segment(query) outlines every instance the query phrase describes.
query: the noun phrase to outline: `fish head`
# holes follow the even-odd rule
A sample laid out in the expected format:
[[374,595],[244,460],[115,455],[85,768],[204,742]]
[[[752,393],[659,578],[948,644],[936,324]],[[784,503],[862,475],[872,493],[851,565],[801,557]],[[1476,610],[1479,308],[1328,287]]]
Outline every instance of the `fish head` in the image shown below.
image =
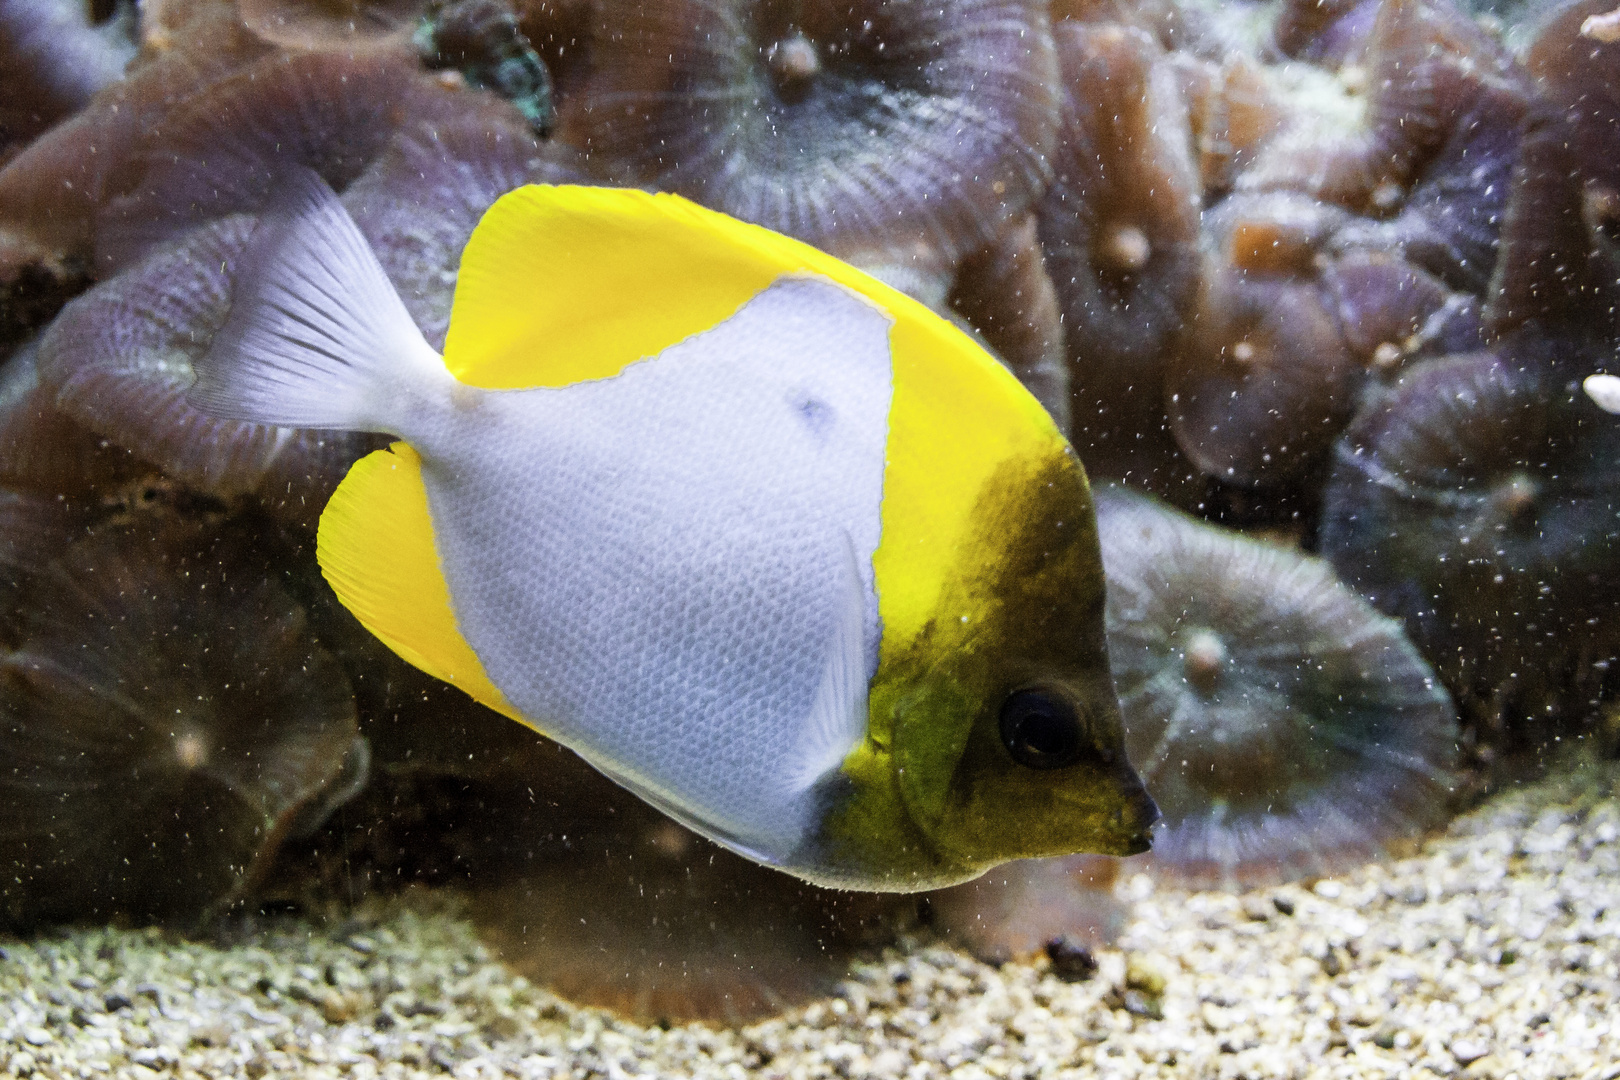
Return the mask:
[[886,638],[869,697],[869,739],[844,768],[855,783],[835,828],[870,863],[881,846],[913,889],[965,881],[1004,861],[1086,852],[1125,855],[1145,852],[1158,811],[1125,754],[1121,714],[1110,675],[1103,622],[1105,587],[1089,489],[1081,466],[1068,446],[1055,439],[1052,453],[1008,459],[997,469],[974,502],[953,571],[926,621],[903,641]]

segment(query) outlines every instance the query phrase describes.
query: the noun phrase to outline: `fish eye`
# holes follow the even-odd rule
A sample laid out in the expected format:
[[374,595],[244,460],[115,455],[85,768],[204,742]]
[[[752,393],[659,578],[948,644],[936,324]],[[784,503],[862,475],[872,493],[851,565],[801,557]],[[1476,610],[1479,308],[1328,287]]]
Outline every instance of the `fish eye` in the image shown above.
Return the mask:
[[1013,692],[1004,700],[1000,713],[1000,733],[1007,750],[1019,764],[1032,769],[1052,769],[1064,767],[1078,760],[1087,743],[1086,726],[1075,705],[1066,695],[1047,689],[1033,688]]

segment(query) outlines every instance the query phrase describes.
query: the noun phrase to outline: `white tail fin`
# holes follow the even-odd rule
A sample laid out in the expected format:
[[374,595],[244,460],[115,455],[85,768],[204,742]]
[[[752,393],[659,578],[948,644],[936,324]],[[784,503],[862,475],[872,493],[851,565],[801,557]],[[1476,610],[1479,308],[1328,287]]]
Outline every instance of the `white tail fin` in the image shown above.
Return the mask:
[[420,398],[427,386],[453,381],[438,354],[425,342],[361,232],[326,183],[310,170],[289,172],[281,199],[266,212],[239,264],[230,315],[197,367],[197,379],[187,396],[200,409],[220,417],[288,427],[380,431],[395,434],[411,397]]

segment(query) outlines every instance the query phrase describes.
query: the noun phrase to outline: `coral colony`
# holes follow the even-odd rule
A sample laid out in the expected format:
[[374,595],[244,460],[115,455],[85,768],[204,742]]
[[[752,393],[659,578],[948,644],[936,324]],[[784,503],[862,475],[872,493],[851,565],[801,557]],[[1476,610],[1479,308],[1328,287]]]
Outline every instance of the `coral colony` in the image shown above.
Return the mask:
[[[1443,823],[1475,791],[1542,758],[1553,740],[1597,732],[1620,648],[1620,421],[1595,403],[1620,362],[1620,58],[1611,0],[1567,2],[1518,27],[1436,0],[1284,0],[1267,8],[1053,1],[399,0],[354,8],[303,0],[88,5],[34,0],[0,12],[0,792],[0,922],[16,931],[71,920],[220,918],[273,903],[314,909],[413,880],[474,887],[485,932],[516,962],[577,996],[645,1014],[737,1017],[822,986],[852,949],[919,920],[986,953],[1102,930],[1103,907],[1072,902],[1100,872],[1063,863],[1003,874],[1023,908],[970,886],[926,903],[819,892],[716,850],[601,779],[566,753],[403,665],[334,602],[313,565],[313,523],[337,480],[377,439],[217,421],[187,404],[193,365],[229,314],[241,251],[288,166],[312,168],[339,193],[431,344],[442,345],[462,244],[499,194],[528,182],[578,182],[664,189],[809,241],[914,295],[980,335],[1064,426],[1098,489],[1112,662],[1132,756],[1167,815],[1144,871],[1212,886],[1317,875]],[[582,906],[598,912],[602,940],[566,940]],[[701,975],[674,991],[640,972],[663,964]],[[598,975],[582,955],[618,949]]]

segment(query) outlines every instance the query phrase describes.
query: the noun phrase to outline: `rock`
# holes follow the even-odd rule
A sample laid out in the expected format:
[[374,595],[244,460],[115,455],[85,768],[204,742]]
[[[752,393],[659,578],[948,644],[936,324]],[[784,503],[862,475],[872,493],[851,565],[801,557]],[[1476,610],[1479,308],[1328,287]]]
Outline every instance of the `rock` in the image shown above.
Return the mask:
[[1068,936],[1053,938],[1044,948],[1051,963],[1051,971],[1058,978],[1066,982],[1084,981],[1095,975],[1098,969],[1098,962],[1088,947]]

